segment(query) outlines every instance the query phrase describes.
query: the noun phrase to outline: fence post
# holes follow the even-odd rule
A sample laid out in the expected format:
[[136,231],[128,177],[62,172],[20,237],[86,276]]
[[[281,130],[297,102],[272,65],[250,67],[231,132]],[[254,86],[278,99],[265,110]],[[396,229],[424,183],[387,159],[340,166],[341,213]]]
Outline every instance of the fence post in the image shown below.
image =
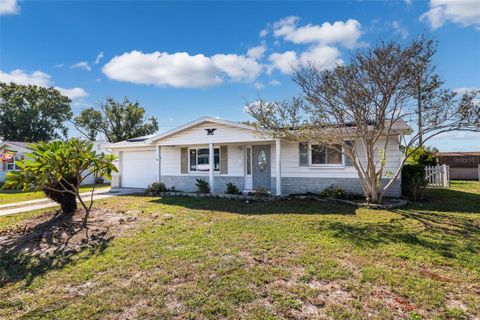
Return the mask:
[[447,172],[447,168],[446,164],[443,164],[442,167],[442,173],[443,187],[448,188],[449,186],[448,176]]

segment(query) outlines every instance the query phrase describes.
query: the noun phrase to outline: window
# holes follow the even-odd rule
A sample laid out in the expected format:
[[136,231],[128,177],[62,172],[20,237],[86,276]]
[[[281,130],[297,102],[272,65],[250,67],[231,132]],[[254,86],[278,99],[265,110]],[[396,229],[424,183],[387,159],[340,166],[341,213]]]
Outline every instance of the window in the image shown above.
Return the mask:
[[308,151],[309,147],[308,143],[299,143],[299,162],[300,166],[308,166],[309,164],[309,153]]
[[[190,158],[189,162],[190,166],[190,171],[199,172],[207,172],[210,170],[209,159],[209,148],[200,148],[198,149],[190,149]],[[214,171],[220,171],[220,148],[214,148]]]
[[[331,147],[315,144],[299,143],[299,166],[330,166],[328,165],[336,166],[352,166],[351,162],[343,153],[338,151],[342,146],[338,144]],[[352,141],[347,141],[346,144],[352,144]]]
[[252,170],[251,159],[251,148],[247,148],[246,151],[246,170],[248,175],[250,175]]
[[[319,145],[311,145],[311,165],[343,165],[342,158],[342,153],[335,149]],[[341,145],[335,145],[334,148],[341,148]]]
[[22,159],[18,157],[14,157],[5,163],[6,165],[6,170],[9,171],[19,170],[19,169],[16,164],[16,161],[20,161]]

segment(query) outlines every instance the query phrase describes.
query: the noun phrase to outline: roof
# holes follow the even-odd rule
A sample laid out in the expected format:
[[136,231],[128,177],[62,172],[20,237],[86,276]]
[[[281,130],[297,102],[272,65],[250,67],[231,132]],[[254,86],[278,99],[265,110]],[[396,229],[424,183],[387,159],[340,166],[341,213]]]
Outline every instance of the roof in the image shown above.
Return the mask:
[[25,142],[5,140],[0,142],[0,147],[4,147],[6,145],[13,146],[11,147],[16,147],[22,150],[23,151],[28,151],[32,149],[29,146],[30,143]]
[[438,155],[444,157],[449,157],[456,156],[454,157],[463,156],[480,156],[480,151],[475,151],[477,152],[439,152]]
[[[151,146],[156,141],[162,139],[191,128],[203,123],[208,122],[216,123],[254,131],[258,129],[253,126],[236,122],[213,117],[204,116],[175,128],[159,134],[134,138],[119,142],[109,145],[109,148],[139,147]],[[412,132],[412,128],[402,119],[397,119],[391,128],[394,131],[408,134]],[[387,120],[385,126],[389,127],[389,120]]]

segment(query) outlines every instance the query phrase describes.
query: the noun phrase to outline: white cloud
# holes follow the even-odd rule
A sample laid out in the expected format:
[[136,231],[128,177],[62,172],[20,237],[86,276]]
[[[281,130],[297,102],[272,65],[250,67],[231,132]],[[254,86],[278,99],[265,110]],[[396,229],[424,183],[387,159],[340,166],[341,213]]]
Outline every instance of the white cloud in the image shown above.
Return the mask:
[[423,21],[427,19],[432,29],[437,29],[444,25],[447,22],[451,22],[465,26],[475,26],[477,30],[480,30],[480,2],[476,0],[430,0],[430,10],[423,14],[419,19]]
[[211,57],[211,60],[216,67],[220,70],[228,75],[232,80],[237,81],[252,81],[259,75],[262,70],[261,65],[255,60],[251,58],[234,54],[218,54]]
[[84,70],[91,71],[91,68],[88,62],[84,61],[82,61],[70,66],[71,69],[82,69]]
[[54,88],[58,90],[59,90],[61,94],[68,97],[72,100],[88,96],[88,94],[84,89],[77,87],[69,89],[65,88],[57,87]]
[[340,57],[340,52],[336,47],[326,46],[314,46],[301,53],[299,57],[295,51],[288,51],[281,53],[272,53],[268,59],[271,63],[267,70],[270,74],[275,68],[285,74],[289,74],[293,73],[295,69],[312,65],[320,70],[323,70],[332,68],[338,64],[343,64],[343,60]]
[[94,62],[95,64],[99,64],[100,60],[103,59],[104,55],[104,52],[102,51],[98,53],[96,58]]
[[[26,85],[34,85],[42,87],[52,87],[51,77],[50,75],[41,71],[36,71],[29,74],[20,69],[16,69],[9,73],[3,72],[0,69],[0,81],[8,83],[12,82],[17,84]],[[76,87],[68,89],[69,88],[55,87],[58,90],[64,95],[69,97],[72,100],[87,96],[88,94],[84,89]]]
[[297,22],[298,22],[299,18],[300,17],[293,16],[289,16],[274,22],[273,27],[273,33],[275,37],[285,36],[295,31]]
[[50,87],[50,81],[51,77],[49,74],[39,71],[32,72],[31,74],[26,73],[20,69],[16,69],[9,73],[5,73],[0,70],[0,81],[8,83],[12,82],[17,84],[26,85],[35,85],[43,87]]
[[266,50],[267,49],[265,44],[261,44],[261,45],[251,48],[247,51],[247,56],[254,59],[258,59],[262,58]]
[[277,86],[281,85],[281,82],[275,79],[273,79],[268,83],[273,86]]
[[320,70],[323,70],[332,68],[338,64],[343,64],[343,60],[339,59],[340,53],[337,48],[328,46],[319,46],[317,47],[313,47],[306,51],[301,54],[300,59],[302,66],[307,66],[311,64]]
[[269,73],[271,73],[273,69],[277,69],[286,74],[290,74],[299,67],[299,63],[296,52],[292,51],[288,51],[281,53],[272,53],[267,59],[272,63],[268,70]]
[[1,0],[0,3],[0,15],[6,15],[15,14],[19,13],[20,9],[19,5],[17,0]]
[[268,33],[267,29],[263,29],[259,32],[259,36],[263,38],[264,37],[268,34]]
[[161,52],[145,53],[138,51],[132,51],[113,58],[102,68],[103,73],[109,78],[113,80],[123,81],[141,84],[150,84],[160,86],[185,87],[190,88],[206,87],[216,85],[223,82],[222,76],[226,76],[234,81],[252,81],[259,75],[262,70],[262,66],[252,58],[241,55],[231,54],[219,54],[209,57],[202,54],[190,55],[185,52],[179,52],[171,54],[166,52]]
[[345,22],[341,21],[337,21],[332,24],[326,22],[321,25],[315,25],[309,24],[304,26],[298,27],[299,17],[290,16],[273,23],[273,32],[276,37],[282,37],[286,40],[298,44],[305,44],[314,43],[323,45],[334,44],[340,44],[348,48],[359,46],[358,39],[362,36],[361,24],[356,20],[350,19]]
[[392,23],[392,27],[393,27],[395,33],[399,34],[402,38],[402,39],[406,39],[408,36],[408,30],[403,26],[402,26],[400,22],[396,20],[395,19]]
[[407,5],[411,5],[412,4],[412,0],[404,0],[405,4]]

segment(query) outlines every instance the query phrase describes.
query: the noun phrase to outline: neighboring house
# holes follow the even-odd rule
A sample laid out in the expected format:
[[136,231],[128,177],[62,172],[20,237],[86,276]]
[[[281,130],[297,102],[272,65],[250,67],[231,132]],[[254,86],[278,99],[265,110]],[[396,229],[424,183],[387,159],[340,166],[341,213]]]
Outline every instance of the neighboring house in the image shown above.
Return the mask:
[[[0,176],[0,182],[5,181],[6,174],[10,171],[14,171],[19,169],[16,164],[19,161],[24,159],[26,153],[31,153],[32,149],[29,148],[28,143],[24,142],[12,141],[0,141],[0,155],[3,154],[5,150],[15,153],[15,156],[10,160],[6,161],[2,161],[1,165]],[[98,153],[110,153],[109,148],[108,150],[109,143],[105,141],[93,141],[93,150]],[[90,175],[84,180],[82,184],[94,184],[94,176]],[[109,182],[107,179],[105,182]]]
[[[361,193],[362,191],[356,170],[341,153],[315,145],[302,144],[260,137],[255,128],[244,124],[208,117],[203,117],[161,134],[147,137],[132,139],[110,145],[112,152],[118,156],[119,173],[112,178],[112,187],[131,187],[144,188],[156,181],[162,182],[169,188],[174,187],[178,190],[187,191],[195,191],[196,178],[202,178],[208,181],[212,190],[217,193],[224,193],[228,181],[233,183],[242,191],[266,189],[277,195],[284,195],[294,193],[318,192],[333,184],[352,192]],[[400,164],[401,154],[399,147],[400,135],[410,132],[410,128],[404,121],[394,124],[395,132],[387,149],[387,170],[395,171]],[[400,181],[396,181],[388,193],[391,196],[400,196]]]
[[[94,151],[99,154],[102,153],[108,154],[110,151],[109,147],[110,143],[103,140],[92,141],[93,145],[93,151]],[[82,184],[94,184],[95,182],[95,176],[93,175],[88,175],[90,176],[86,177]],[[106,183],[110,182],[109,180],[104,178],[104,183]]]
[[467,180],[479,180],[480,168],[479,169],[480,161],[480,152],[438,152],[439,162],[441,165],[445,164],[449,166],[450,179]]
[[24,142],[10,141],[6,141],[0,140],[0,155],[3,155],[4,152],[11,152],[15,153],[14,157],[8,160],[4,160],[2,159],[1,163],[0,178],[0,182],[4,182],[6,174],[10,171],[18,170],[17,162],[25,158],[25,154],[31,152],[31,150],[28,146],[28,144]]

